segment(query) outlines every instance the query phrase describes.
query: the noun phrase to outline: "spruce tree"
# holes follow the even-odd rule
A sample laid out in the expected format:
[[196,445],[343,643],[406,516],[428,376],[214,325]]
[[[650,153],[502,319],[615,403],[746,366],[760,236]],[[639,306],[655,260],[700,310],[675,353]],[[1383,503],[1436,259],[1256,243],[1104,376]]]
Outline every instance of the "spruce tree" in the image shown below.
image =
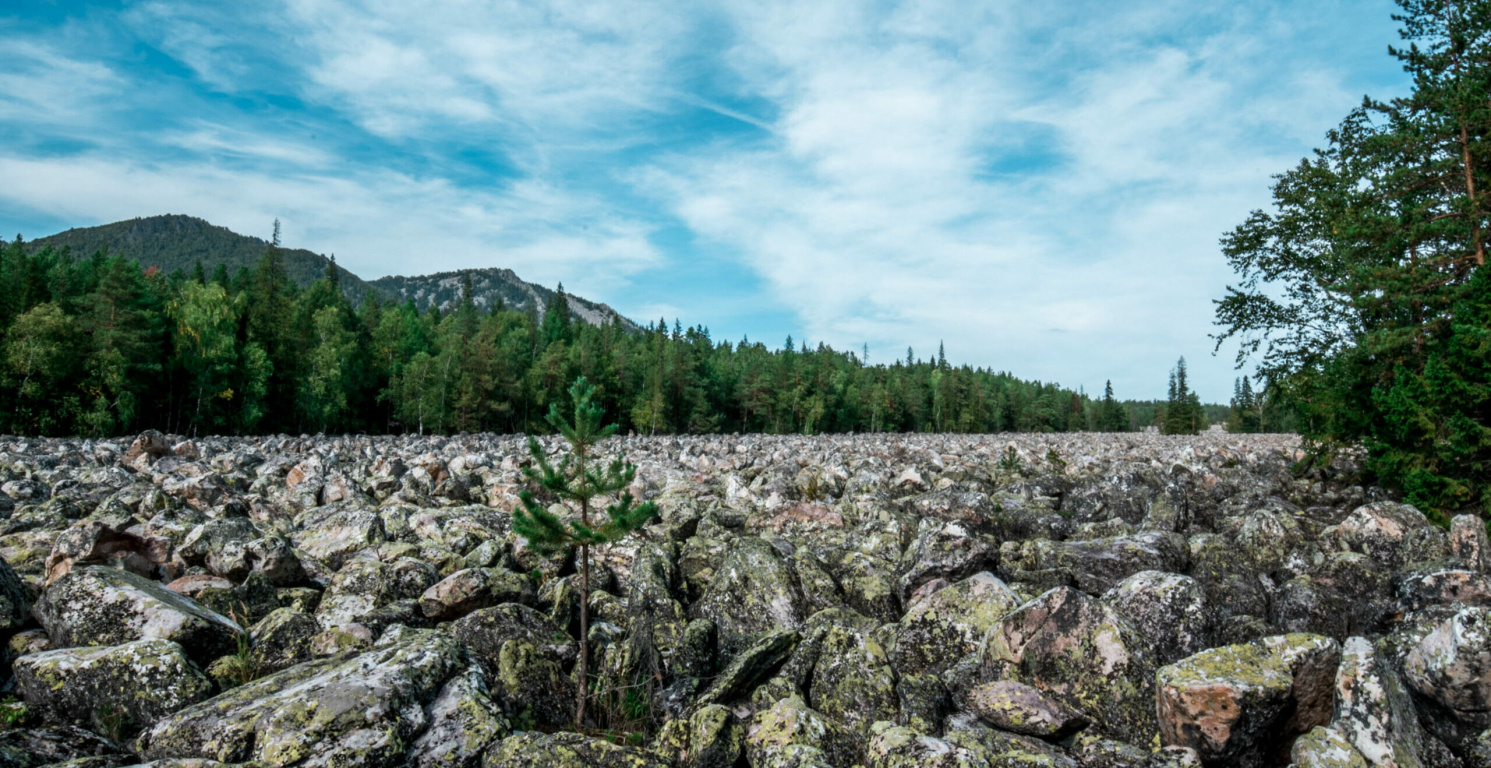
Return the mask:
[[[579,550],[580,614],[579,690],[576,712],[576,727],[583,727],[588,689],[588,616],[590,547],[619,541],[658,514],[654,503],[635,504],[627,489],[635,475],[635,466],[618,456],[602,469],[590,465],[599,442],[615,433],[618,425],[601,426],[604,409],[594,401],[595,390],[582,375],[568,388],[575,415],[567,420],[557,404],[551,404],[546,420],[568,443],[571,451],[556,464],[550,462],[538,440],[530,434],[527,445],[534,464],[524,469],[525,475],[535,485],[558,500],[578,506],[578,518],[563,519],[540,503],[528,488],[520,493],[521,506],[514,511],[513,528],[535,553],[546,556]],[[597,498],[620,492],[620,498],[604,508],[605,520],[598,525],[592,525],[592,506]]]

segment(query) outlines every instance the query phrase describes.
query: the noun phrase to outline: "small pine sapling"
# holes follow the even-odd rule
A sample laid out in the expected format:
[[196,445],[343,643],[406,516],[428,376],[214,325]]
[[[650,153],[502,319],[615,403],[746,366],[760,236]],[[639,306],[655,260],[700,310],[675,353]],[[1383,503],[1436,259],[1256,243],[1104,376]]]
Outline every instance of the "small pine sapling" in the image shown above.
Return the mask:
[[[594,401],[594,389],[582,375],[567,390],[574,405],[573,421],[565,418],[557,404],[552,404],[545,420],[569,443],[570,453],[552,464],[536,438],[530,435],[527,444],[534,463],[523,470],[528,480],[563,502],[578,506],[579,518],[564,519],[550,511],[526,488],[520,494],[521,507],[514,511],[513,528],[536,554],[547,556],[578,550],[580,561],[580,623],[579,688],[576,715],[577,727],[583,728],[588,687],[589,546],[619,541],[657,515],[656,506],[650,502],[636,504],[626,488],[632,483],[636,467],[618,456],[602,469],[591,464],[597,443],[615,433],[618,427],[614,424],[602,427],[603,408]],[[592,506],[596,499],[620,492],[619,498],[604,509],[604,522],[592,526]]]

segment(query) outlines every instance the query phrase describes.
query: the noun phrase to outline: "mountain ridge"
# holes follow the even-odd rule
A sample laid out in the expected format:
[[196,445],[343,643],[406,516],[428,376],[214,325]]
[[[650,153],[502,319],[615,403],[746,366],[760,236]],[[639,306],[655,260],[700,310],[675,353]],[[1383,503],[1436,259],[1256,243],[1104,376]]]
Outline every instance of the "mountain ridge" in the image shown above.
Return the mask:
[[[144,268],[189,272],[199,261],[209,273],[222,263],[231,275],[240,268],[253,269],[271,242],[260,238],[238,233],[198,217],[181,214],[165,214],[119,221],[90,227],[76,227],[25,242],[30,253],[46,247],[69,248],[74,255],[85,256],[107,246],[109,253],[135,260]],[[533,311],[541,315],[553,301],[557,291],[521,279],[510,267],[473,268],[413,276],[393,275],[367,280],[337,264],[345,296],[358,304],[371,292],[385,300],[401,303],[412,299],[422,312],[437,304],[443,311],[452,308],[461,299],[462,277],[471,276],[474,304],[487,310],[499,303],[514,311]],[[302,288],[323,276],[332,258],[309,250],[280,245],[286,272]],[[616,321],[635,331],[637,324],[605,304],[566,293],[573,318],[595,325]]]

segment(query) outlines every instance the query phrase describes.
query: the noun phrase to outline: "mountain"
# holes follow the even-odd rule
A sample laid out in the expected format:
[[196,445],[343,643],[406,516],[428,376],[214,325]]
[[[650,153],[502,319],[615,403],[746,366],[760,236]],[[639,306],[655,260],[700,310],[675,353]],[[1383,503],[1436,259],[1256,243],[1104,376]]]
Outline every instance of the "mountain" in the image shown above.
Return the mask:
[[[32,253],[48,245],[56,249],[70,246],[73,256],[86,257],[106,246],[110,254],[135,260],[145,268],[154,266],[167,273],[178,269],[190,274],[199,260],[209,276],[218,264],[224,264],[231,276],[241,267],[253,269],[269,245],[267,240],[239,234],[192,216],[168,214],[84,228],[76,228],[28,242]],[[330,258],[307,250],[282,248],[284,266],[290,278],[303,287],[324,275]],[[359,302],[369,289],[365,281],[339,266],[343,287],[349,298]]]
[[[479,308],[490,309],[499,299],[507,308],[522,311],[531,309],[541,316],[557,294],[548,288],[521,280],[512,270],[503,268],[488,268],[445,272],[416,277],[390,276],[371,281],[370,285],[382,295],[401,303],[412,299],[422,311],[437,303],[443,310],[454,306],[461,299],[463,278],[471,276],[473,301]],[[602,325],[616,320],[634,331],[638,326],[608,306],[566,293],[572,314],[576,319],[595,325]]]
[[[253,269],[269,245],[267,240],[239,234],[196,217],[168,214],[70,230],[27,242],[32,253],[49,245],[57,249],[69,247],[74,256],[87,256],[106,246],[109,252],[167,272],[178,269],[190,273],[199,261],[208,275],[221,263],[232,275],[241,267]],[[470,274],[476,306],[489,309],[500,300],[507,308],[519,311],[535,310],[540,316],[556,296],[554,290],[521,280],[511,269],[493,268],[463,270],[414,277],[392,276],[366,281],[338,265],[345,294],[356,304],[371,290],[386,300],[401,303],[412,299],[422,311],[436,304],[447,310],[460,301],[463,277]],[[304,287],[323,276],[330,258],[304,249],[282,248],[285,268],[292,280]],[[632,330],[638,327],[609,306],[567,294],[573,317],[586,323],[601,324],[616,320]]]

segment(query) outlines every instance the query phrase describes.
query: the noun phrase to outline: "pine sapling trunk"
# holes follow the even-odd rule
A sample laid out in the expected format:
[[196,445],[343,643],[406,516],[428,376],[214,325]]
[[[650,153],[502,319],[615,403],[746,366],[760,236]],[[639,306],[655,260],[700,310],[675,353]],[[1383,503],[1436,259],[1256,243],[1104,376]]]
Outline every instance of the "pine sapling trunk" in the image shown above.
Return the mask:
[[[580,615],[579,683],[576,716],[577,728],[583,729],[586,705],[588,696],[588,605],[589,583],[589,546],[587,542],[580,545],[581,564]],[[589,528],[588,509],[589,496],[584,487],[586,480],[586,446],[581,444],[574,447],[579,469],[577,476],[581,485],[579,497],[581,509],[581,525]]]

